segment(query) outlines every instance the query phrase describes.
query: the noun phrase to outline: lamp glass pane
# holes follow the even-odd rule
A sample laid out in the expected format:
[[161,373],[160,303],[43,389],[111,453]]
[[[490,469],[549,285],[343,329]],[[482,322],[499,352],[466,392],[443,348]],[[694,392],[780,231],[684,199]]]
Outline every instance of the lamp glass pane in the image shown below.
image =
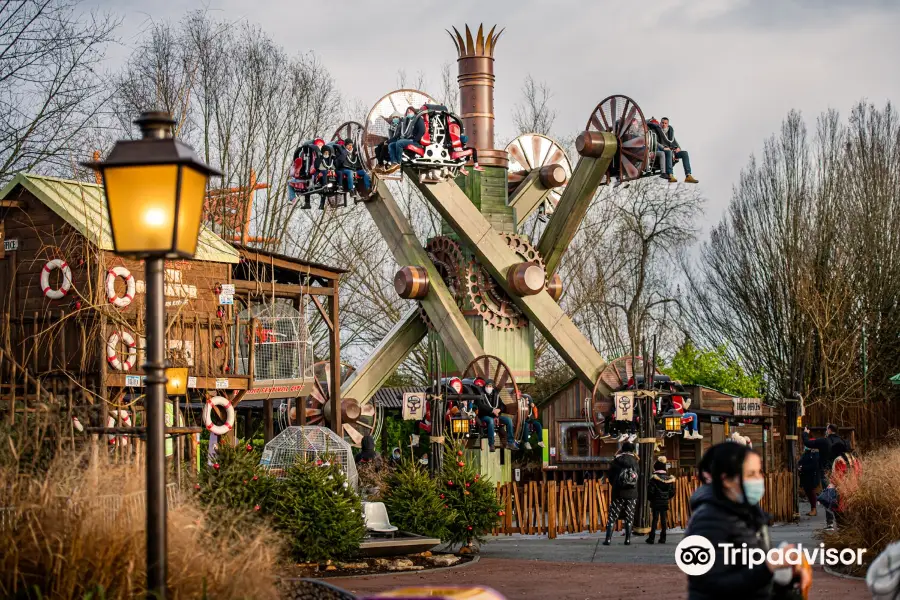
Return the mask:
[[181,192],[178,216],[176,250],[183,255],[193,256],[196,251],[198,240],[203,207],[206,191],[207,179],[206,175],[188,166],[182,166]]
[[168,368],[166,371],[167,382],[166,387],[167,395],[186,395],[187,390],[188,368]]
[[175,218],[175,203],[177,187],[178,165],[149,165],[145,166],[107,167],[103,172],[116,251],[123,254],[164,253],[171,250]]

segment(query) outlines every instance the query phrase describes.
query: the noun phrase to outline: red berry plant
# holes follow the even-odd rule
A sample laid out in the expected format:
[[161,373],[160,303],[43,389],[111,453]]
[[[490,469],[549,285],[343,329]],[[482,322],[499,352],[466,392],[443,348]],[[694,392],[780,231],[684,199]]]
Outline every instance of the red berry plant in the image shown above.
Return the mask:
[[449,527],[449,535],[447,541],[451,546],[464,545],[471,545],[484,542],[484,536],[499,524],[500,519],[498,515],[501,509],[493,483],[479,474],[472,462],[467,460],[463,452],[464,448],[462,440],[450,439],[448,443],[448,452],[438,481],[443,501],[456,517]]

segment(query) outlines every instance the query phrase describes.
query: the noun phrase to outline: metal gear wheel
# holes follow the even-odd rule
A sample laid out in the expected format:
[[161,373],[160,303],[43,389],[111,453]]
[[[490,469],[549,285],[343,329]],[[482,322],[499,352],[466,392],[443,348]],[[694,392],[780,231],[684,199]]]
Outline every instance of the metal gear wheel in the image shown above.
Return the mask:
[[[461,288],[461,278],[464,274],[465,258],[459,243],[447,236],[436,236],[428,241],[424,248],[459,306],[462,302],[463,294]],[[420,302],[419,307],[419,314],[430,330],[435,328],[428,317]]]
[[[513,330],[527,326],[528,320],[506,293],[494,280],[485,268],[473,259],[468,265],[466,272],[466,288],[470,301],[474,307],[488,324],[499,329]],[[535,248],[526,238],[512,233],[501,233],[509,247],[514,250],[519,257],[526,261],[532,261],[544,268],[544,262]]]

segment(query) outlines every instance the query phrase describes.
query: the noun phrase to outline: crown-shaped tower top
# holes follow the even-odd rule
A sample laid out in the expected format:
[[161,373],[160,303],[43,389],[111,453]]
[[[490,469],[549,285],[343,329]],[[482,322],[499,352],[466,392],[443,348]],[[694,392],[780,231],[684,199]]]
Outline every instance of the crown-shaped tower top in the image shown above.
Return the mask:
[[472,32],[467,24],[465,27],[465,37],[453,26],[453,33],[447,31],[457,48],[459,58],[476,57],[493,57],[493,53],[497,42],[504,30],[501,30],[495,34],[496,26],[492,27],[485,37],[483,27],[484,26],[480,24],[476,35],[473,40]]

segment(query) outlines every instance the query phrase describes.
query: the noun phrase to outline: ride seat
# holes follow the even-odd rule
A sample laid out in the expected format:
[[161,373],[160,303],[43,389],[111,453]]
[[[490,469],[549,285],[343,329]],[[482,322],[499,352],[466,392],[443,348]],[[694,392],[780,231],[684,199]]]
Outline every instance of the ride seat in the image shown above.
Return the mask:
[[425,154],[424,148],[418,145],[414,144],[408,144],[405,149],[423,158]]
[[470,148],[459,151],[455,151],[450,154],[450,156],[452,159],[456,160],[470,156],[473,154],[473,150]]
[[363,502],[363,513],[366,528],[370,531],[377,533],[394,533],[399,529],[395,526],[391,525],[384,502]]

